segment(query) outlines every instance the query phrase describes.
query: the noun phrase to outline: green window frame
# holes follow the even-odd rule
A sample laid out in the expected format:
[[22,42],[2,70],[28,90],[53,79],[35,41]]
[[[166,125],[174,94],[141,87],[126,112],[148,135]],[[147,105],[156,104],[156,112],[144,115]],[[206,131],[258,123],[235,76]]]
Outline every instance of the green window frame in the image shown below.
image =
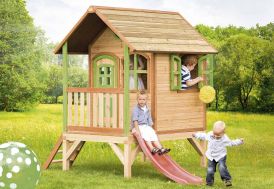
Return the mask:
[[[117,62],[116,58],[113,57],[108,55],[100,55],[94,59],[94,87],[97,88],[113,88],[117,86]],[[112,61],[113,62],[113,66],[112,64],[104,63],[97,65],[97,62],[103,59],[108,59]]]
[[[201,82],[198,84],[199,88],[203,87],[205,85],[209,85],[213,87],[214,83],[213,82],[213,78],[214,64],[215,58],[214,60],[214,55],[210,54],[203,56],[198,59],[198,76],[202,76],[201,77],[205,76],[206,80],[207,81]],[[206,65],[203,63],[206,62]]]
[[171,55],[170,58],[170,90],[174,91],[177,90],[181,90],[181,66],[182,68],[181,62],[181,58],[177,55]]
[[[148,74],[147,76],[148,71],[146,70],[139,70],[138,67],[138,56],[142,56],[144,57],[143,55],[137,54],[132,54],[134,55],[133,70],[129,70],[132,75],[133,72],[134,82],[134,88],[130,90],[138,90],[138,74],[146,74],[148,80]],[[148,68],[148,59],[145,57],[147,61],[146,63],[147,65],[147,70]],[[148,87],[148,82],[147,85]],[[146,90],[148,90],[147,88]]]

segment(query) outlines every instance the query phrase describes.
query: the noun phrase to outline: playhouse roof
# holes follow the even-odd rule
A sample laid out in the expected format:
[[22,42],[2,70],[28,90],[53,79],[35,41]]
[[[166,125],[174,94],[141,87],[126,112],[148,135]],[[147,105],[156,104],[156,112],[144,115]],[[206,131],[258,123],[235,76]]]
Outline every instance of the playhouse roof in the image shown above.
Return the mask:
[[136,9],[122,8],[91,6],[73,28],[56,48],[54,52],[58,54],[62,52],[62,47],[67,40],[68,44],[68,53],[73,54],[88,54],[88,47],[90,43],[94,42],[106,27],[108,27],[124,42],[129,46],[132,51],[162,52],[193,53],[217,53],[217,50],[210,45],[179,13],[175,12]]

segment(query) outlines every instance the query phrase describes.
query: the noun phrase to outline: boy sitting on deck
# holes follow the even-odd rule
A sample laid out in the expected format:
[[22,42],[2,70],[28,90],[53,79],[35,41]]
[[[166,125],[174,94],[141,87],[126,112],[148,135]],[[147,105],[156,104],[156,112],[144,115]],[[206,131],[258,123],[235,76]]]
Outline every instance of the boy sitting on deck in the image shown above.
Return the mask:
[[160,143],[156,134],[153,128],[152,127],[153,123],[150,111],[147,106],[146,101],[147,103],[147,95],[145,90],[140,90],[137,95],[137,100],[138,104],[134,107],[132,114],[131,123],[131,128],[132,132],[136,132],[141,135],[141,136],[145,141],[150,150],[153,155],[157,153],[161,155],[170,151],[170,149],[164,148],[163,147]]
[[198,139],[208,141],[206,156],[208,159],[208,166],[207,171],[206,182],[208,186],[212,186],[214,183],[214,173],[216,172],[216,168],[217,164],[219,164],[218,168],[221,176],[221,178],[224,182],[226,186],[232,186],[231,180],[231,176],[227,168],[226,163],[227,150],[226,147],[229,146],[235,146],[243,144],[243,139],[230,140],[226,134],[225,133],[225,123],[222,121],[218,121],[214,123],[214,125],[213,130],[208,133],[196,133],[192,136]]

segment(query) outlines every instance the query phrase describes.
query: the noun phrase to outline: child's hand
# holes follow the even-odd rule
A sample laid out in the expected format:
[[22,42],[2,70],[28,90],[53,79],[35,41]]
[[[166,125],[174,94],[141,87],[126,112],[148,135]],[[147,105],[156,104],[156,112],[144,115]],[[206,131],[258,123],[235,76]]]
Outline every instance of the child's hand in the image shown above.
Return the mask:
[[137,132],[135,128],[133,128],[131,132],[132,134]]
[[244,138],[240,138],[241,142],[244,143]]
[[199,78],[199,82],[204,81],[204,78],[200,76]]

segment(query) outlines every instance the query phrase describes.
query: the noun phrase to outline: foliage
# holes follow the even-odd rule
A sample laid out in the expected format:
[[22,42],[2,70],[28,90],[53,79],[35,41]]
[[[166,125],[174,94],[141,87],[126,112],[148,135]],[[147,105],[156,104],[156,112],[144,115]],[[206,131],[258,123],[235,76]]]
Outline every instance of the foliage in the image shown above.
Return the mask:
[[[63,85],[62,81],[63,77],[63,71],[62,66],[61,66],[57,63],[49,63],[51,64],[46,64],[44,69],[45,69],[47,74],[45,79],[45,83],[46,87],[45,94],[41,102],[44,103],[60,103],[61,99],[60,98],[63,94]],[[81,62],[81,57],[73,56],[72,61],[69,62],[68,75],[68,87],[87,87],[88,85],[88,71],[80,66],[79,65]],[[71,60],[71,58],[68,59]]]
[[217,48],[219,52],[216,56],[216,62],[214,76],[216,95],[215,107],[211,105],[211,109],[215,108],[217,110],[232,110],[259,111],[274,112],[273,99],[274,88],[273,79],[274,60],[273,62],[274,46],[273,40],[274,26],[273,22],[264,26],[255,25],[257,27],[248,29],[241,27],[230,26],[226,27],[217,26],[216,28],[202,25],[196,26],[197,30],[204,35],[207,40]]
[[29,16],[25,6],[25,1],[21,0],[2,0],[0,4],[0,92],[0,110],[13,111],[22,111],[28,109],[38,102],[42,94],[43,85],[39,80],[39,71],[41,66],[39,48],[36,48],[36,37],[38,30],[34,27],[32,18]]

